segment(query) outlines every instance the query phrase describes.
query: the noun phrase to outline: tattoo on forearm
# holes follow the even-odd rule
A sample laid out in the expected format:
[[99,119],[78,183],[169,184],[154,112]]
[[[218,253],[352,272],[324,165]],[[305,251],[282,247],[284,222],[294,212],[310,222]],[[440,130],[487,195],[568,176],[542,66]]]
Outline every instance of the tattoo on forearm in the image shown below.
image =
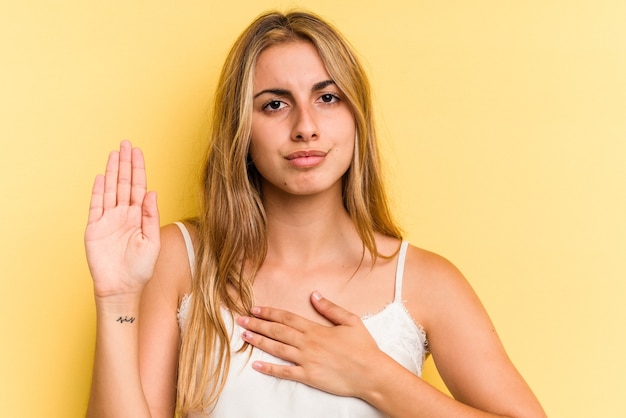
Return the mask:
[[120,316],[116,321],[122,323],[129,322],[127,323],[132,323],[135,321],[135,317],[131,317],[125,316],[124,317]]

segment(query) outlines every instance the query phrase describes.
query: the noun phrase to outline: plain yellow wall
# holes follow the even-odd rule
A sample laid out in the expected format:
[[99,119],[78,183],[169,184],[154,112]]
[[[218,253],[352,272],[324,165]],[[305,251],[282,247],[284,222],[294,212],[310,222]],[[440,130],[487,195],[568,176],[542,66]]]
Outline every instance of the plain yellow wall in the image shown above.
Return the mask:
[[[195,172],[207,123],[207,111],[218,70],[229,45],[248,22],[264,9],[297,5],[313,9],[339,26],[360,52],[372,77],[394,206],[411,242],[446,255],[461,268],[482,298],[510,354],[552,417],[624,417],[626,408],[622,399],[626,386],[626,308],[626,95],[626,2],[602,0],[591,2],[547,1],[342,1],[152,1],[64,2],[0,0],[0,192],[0,415],[10,417],[80,417],[86,407],[94,338],[94,313],[90,280],[81,244],[92,178],[103,166],[107,151],[126,138],[145,149],[151,188],[159,191],[163,222],[169,222],[194,213]],[[431,363],[425,377],[438,384]]]

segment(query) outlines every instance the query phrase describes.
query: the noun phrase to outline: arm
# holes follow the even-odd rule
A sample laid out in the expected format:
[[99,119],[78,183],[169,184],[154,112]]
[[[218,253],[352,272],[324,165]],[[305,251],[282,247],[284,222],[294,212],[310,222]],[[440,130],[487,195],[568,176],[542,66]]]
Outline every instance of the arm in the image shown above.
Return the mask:
[[177,226],[170,224],[161,229],[161,249],[153,277],[145,287],[142,296],[140,312],[141,318],[139,329],[139,370],[144,393],[150,408],[152,417],[173,417],[175,412],[177,375],[180,339],[180,331],[177,319],[177,314],[182,296],[191,290],[191,272],[187,256],[187,252],[181,232]]
[[418,265],[423,267],[423,280],[409,280],[405,289],[408,307],[415,316],[421,318],[429,336],[429,347],[438,370],[455,400],[477,409],[511,417],[545,417],[545,413],[534,395],[509,358],[484,307],[465,278],[450,262],[434,254],[414,249],[412,258],[408,262],[408,272],[416,271]]
[[392,416],[419,416],[416,411],[428,416],[488,417],[493,416],[520,417],[546,417],[536,398],[508,357],[487,314],[475,293],[460,272],[444,258],[414,248],[407,260],[404,293],[407,307],[415,318],[419,318],[428,331],[429,347],[440,373],[454,399],[448,397],[421,380],[417,381],[412,375],[398,365],[379,368],[380,381],[366,392],[366,400]]
[[159,250],[159,222],[155,193],[146,194],[146,181],[143,155],[139,149],[133,149],[128,141],[123,141],[119,151],[110,152],[105,175],[98,175],[94,182],[85,237],[86,254],[94,285],[97,321],[96,346],[91,393],[87,415],[91,417],[107,416],[126,416],[145,417],[149,415],[138,372],[138,319],[141,293],[145,284],[151,277]]
[[[180,295],[187,293],[191,278],[184,242],[177,227],[172,224],[161,228],[161,250],[151,279],[143,288],[136,318],[132,324],[106,321],[98,311],[98,324],[97,345],[108,347],[116,356],[103,356],[105,351],[96,352],[92,390],[89,407],[88,417],[111,416],[127,416],[172,418],[175,412],[178,353],[180,338],[177,316]],[[136,325],[133,327],[120,327],[120,325]],[[132,416],[129,411],[137,411]]]
[[[175,326],[177,297],[175,280],[165,280],[171,272],[172,258],[176,248],[176,238],[167,227],[163,229],[163,240],[160,239],[158,214],[155,193],[147,193],[143,157],[139,149],[132,149],[130,143],[122,142],[119,152],[115,151],[110,154],[105,175],[97,177],[93,188],[88,225],[84,236],[88,262],[93,279],[97,318],[96,348],[92,385],[87,417],[128,417],[173,416],[173,401],[166,414],[155,399],[169,400],[175,380],[176,349],[178,342]],[[169,377],[169,395],[158,391],[168,385],[149,373],[147,369],[157,370]],[[163,250],[159,255],[162,240]]]
[[546,417],[539,404],[506,355],[481,304],[465,280],[455,268],[441,258],[424,252],[409,257],[406,276],[418,277],[405,285],[404,297],[413,302],[407,305],[413,316],[419,318],[428,331],[431,350],[444,379],[456,399],[448,397],[402,367],[379,349],[358,317],[314,294],[310,301],[318,311],[334,323],[335,327],[324,327],[290,313],[269,308],[255,308],[253,317],[241,317],[238,322],[252,332],[244,334],[245,340],[272,354],[293,362],[296,366],[282,366],[259,362],[252,365],[260,372],[305,383],[335,394],[359,397],[392,417],[426,417],[437,416],[482,417],[504,416],[517,417]]

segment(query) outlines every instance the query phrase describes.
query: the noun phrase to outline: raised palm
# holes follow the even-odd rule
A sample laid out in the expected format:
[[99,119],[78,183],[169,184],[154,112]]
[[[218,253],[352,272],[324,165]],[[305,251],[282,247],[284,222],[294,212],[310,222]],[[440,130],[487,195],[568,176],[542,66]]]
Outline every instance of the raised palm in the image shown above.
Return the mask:
[[156,192],[146,192],[146,179],[144,159],[140,149],[132,147],[128,141],[123,141],[119,151],[112,151],[107,162],[105,175],[98,175],[94,182],[85,237],[85,244],[88,264],[94,281],[94,289],[96,297],[112,297],[140,292],[153,273],[160,246],[159,216],[156,201]]

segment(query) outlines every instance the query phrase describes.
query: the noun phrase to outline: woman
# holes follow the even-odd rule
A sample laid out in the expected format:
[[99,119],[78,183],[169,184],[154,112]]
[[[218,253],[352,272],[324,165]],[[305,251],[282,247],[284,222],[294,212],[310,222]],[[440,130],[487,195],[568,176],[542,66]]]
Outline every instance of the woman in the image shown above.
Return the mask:
[[[95,179],[85,239],[88,259],[94,282],[98,330],[89,416],[173,417],[176,409],[184,416],[246,417],[320,417],[545,416],[533,394],[510,362],[482,306],[463,276],[443,258],[402,242],[400,232],[389,213],[380,174],[369,87],[363,70],[346,41],[328,24],[308,13],[268,14],[260,17],[238,38],[225,63],[216,95],[211,137],[204,170],[201,214],[196,221],[160,228],[155,193],[147,191],[142,151],[125,142],[109,156],[105,175]],[[454,400],[420,379],[422,363],[430,351]]]

